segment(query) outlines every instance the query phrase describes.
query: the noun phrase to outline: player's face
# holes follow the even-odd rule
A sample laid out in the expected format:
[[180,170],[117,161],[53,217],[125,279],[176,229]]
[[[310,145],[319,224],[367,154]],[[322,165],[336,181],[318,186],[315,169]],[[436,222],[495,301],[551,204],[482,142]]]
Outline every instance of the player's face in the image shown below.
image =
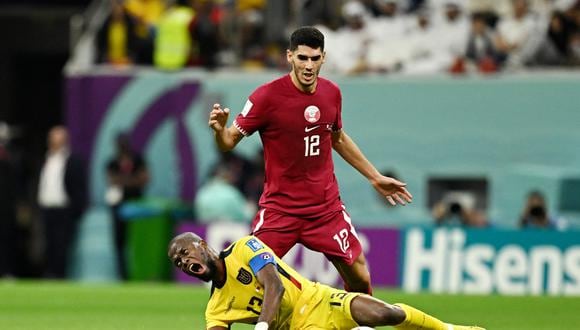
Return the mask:
[[216,271],[216,262],[211,258],[205,242],[196,242],[185,247],[174,246],[171,252],[171,259],[174,265],[187,275],[195,277],[206,282],[210,281],[214,278]]
[[297,87],[303,91],[311,91],[315,90],[317,78],[324,60],[325,53],[319,48],[315,49],[304,45],[299,45],[295,51],[287,50],[287,59],[292,67],[293,82],[297,85]]

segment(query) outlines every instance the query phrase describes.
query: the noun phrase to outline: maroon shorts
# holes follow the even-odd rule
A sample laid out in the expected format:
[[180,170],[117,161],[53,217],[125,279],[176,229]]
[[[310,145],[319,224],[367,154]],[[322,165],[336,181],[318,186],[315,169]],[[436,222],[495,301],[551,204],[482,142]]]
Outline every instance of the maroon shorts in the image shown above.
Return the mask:
[[330,260],[341,260],[350,266],[361,253],[362,248],[356,232],[346,211],[338,211],[327,214],[315,219],[305,219],[281,213],[271,209],[261,209],[253,220],[252,225],[252,233],[270,247],[279,257],[283,257],[297,242],[312,250],[323,253]]

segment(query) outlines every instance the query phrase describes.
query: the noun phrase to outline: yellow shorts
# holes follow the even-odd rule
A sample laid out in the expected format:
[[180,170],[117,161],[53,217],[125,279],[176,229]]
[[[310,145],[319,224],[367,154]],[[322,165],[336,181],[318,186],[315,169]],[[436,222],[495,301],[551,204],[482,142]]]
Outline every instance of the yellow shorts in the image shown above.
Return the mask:
[[349,292],[332,288],[322,284],[317,283],[303,293],[294,309],[290,329],[305,330],[324,329],[349,330],[359,325],[352,318],[350,307],[351,301],[362,293]]

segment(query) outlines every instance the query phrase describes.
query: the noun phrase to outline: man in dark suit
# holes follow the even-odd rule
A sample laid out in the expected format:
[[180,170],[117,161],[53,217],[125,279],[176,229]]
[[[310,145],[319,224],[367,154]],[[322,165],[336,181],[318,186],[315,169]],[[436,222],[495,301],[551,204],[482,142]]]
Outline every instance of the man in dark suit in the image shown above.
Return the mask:
[[87,188],[85,170],[83,162],[69,150],[68,130],[62,126],[55,126],[48,132],[48,149],[47,156],[41,171],[38,188],[38,201],[44,226],[45,252],[45,267],[44,276],[50,278],[66,278],[70,257],[75,241],[79,223],[87,203]]

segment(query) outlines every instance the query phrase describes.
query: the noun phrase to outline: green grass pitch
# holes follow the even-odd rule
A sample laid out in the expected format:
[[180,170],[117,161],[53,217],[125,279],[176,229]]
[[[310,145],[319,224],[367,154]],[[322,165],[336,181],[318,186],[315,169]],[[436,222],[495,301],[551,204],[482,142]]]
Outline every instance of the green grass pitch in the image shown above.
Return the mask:
[[[61,282],[0,281],[0,329],[68,329],[81,330],[100,329],[203,329],[203,313],[209,292],[205,287],[185,285],[151,283],[129,284],[88,284]],[[568,329],[580,329],[580,299],[576,297],[542,297],[528,296],[524,297],[415,294],[406,294],[399,291],[376,289],[375,296],[390,302],[403,302],[424,310],[446,321],[468,324],[480,324],[490,330],[544,329],[549,330]],[[238,325],[233,329],[252,329],[252,326]]]

